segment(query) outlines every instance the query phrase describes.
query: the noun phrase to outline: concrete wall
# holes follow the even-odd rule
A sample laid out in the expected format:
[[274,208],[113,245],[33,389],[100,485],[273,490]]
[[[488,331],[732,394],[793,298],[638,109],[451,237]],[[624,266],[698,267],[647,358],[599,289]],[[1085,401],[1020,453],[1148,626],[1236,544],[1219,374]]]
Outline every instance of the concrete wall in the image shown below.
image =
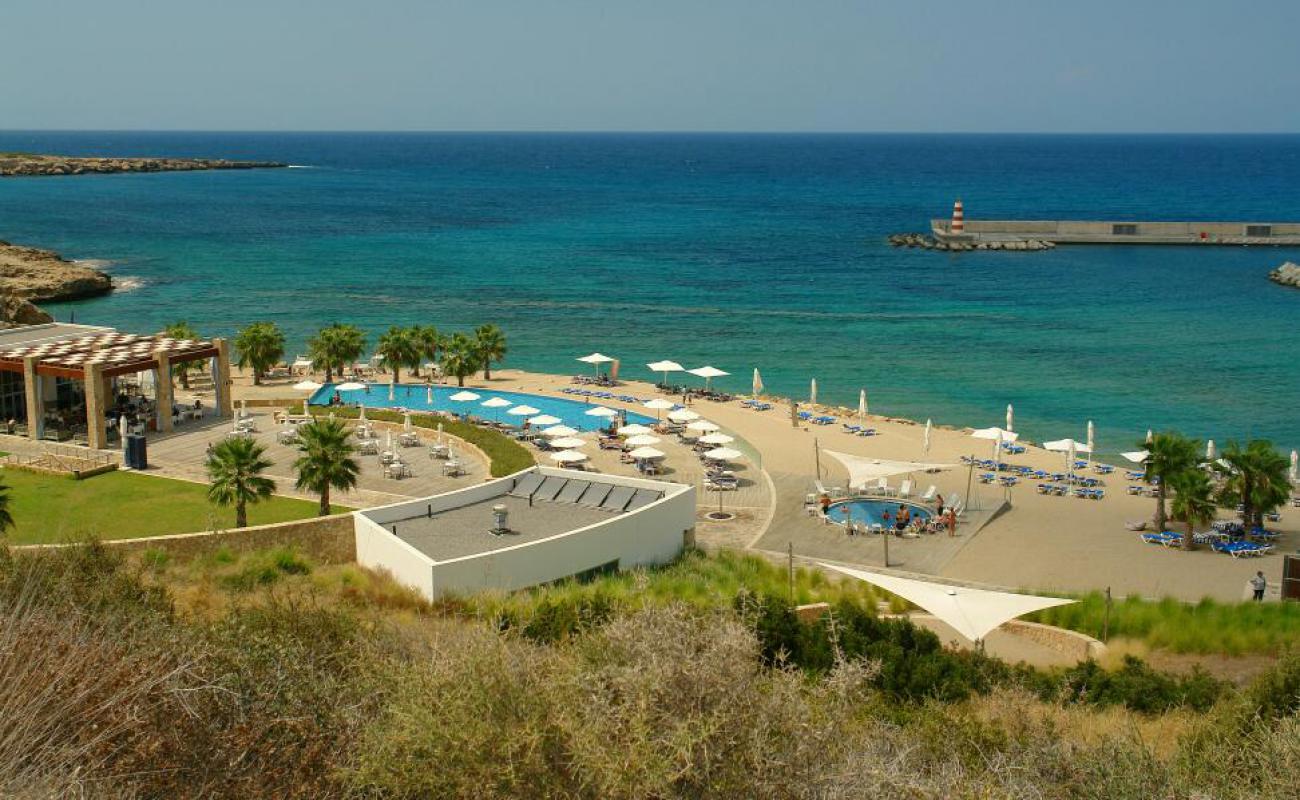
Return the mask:
[[[1039,238],[1062,243],[1096,241],[1145,243],[1163,243],[1200,242],[1204,233],[1207,241],[1220,240],[1240,240],[1246,236],[1247,225],[1272,225],[1271,237],[1288,238],[1300,236],[1300,223],[1160,221],[1120,220],[1103,221],[1087,220],[969,220],[965,221],[964,236],[977,240],[981,238]],[[932,219],[932,228],[937,235],[946,234],[950,227],[950,220]],[[1137,234],[1113,234],[1114,224],[1131,224],[1137,226]]]
[[[356,512],[357,563],[370,568],[388,570],[398,581],[432,599],[446,592],[469,592],[484,589],[513,590],[557,580],[613,562],[622,569],[666,563],[680,554],[695,523],[695,489],[689,486],[628,477],[602,475],[597,478],[613,484],[665,491],[665,497],[635,512],[614,515],[595,524],[547,538],[489,552],[436,562],[392,534],[384,525],[427,514],[431,505],[434,512],[482,501],[501,495],[517,477],[529,471],[432,498]],[[590,473],[542,467],[533,469],[545,474],[591,480]]]

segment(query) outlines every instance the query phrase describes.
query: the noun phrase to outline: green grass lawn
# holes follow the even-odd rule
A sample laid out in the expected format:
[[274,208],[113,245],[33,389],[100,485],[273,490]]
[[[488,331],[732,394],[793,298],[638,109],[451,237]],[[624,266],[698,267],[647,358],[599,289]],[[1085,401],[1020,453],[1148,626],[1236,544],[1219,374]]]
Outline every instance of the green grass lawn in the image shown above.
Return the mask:
[[[234,507],[224,508],[208,503],[205,485],[134,473],[110,472],[81,481],[8,469],[0,471],[4,483],[9,486],[10,510],[16,525],[8,534],[10,544],[54,543],[92,538],[121,539],[210,530],[214,525],[224,528],[234,527]],[[278,496],[267,501],[249,506],[249,525],[255,525],[306,518],[316,515],[318,503]],[[334,511],[348,510],[336,505]]]

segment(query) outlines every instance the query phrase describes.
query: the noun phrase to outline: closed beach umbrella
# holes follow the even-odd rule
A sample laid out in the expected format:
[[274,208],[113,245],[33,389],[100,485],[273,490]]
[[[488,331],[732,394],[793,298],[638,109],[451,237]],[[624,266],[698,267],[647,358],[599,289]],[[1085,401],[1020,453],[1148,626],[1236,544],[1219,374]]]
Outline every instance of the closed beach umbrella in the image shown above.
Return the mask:
[[738,451],[724,446],[707,451],[703,454],[704,458],[717,461],[728,461],[740,458],[743,454]]
[[563,425],[556,425],[545,429],[541,432],[548,438],[554,438],[574,436],[581,432],[571,427]]
[[654,448],[646,446],[637,448],[629,452],[629,456],[636,459],[643,460],[650,460],[664,458],[666,454]]
[[403,417],[403,429],[404,433],[413,433],[413,428],[412,416],[409,411],[405,411]]
[[386,444],[385,448],[387,452],[392,452],[393,448],[392,431],[390,430],[386,432]]
[[528,421],[532,426],[543,427],[559,424],[564,420],[550,415],[543,414],[538,416],[532,417]]
[[700,437],[699,440],[701,443],[713,445],[724,445],[729,444],[734,441],[734,437],[719,432],[715,432]]
[[653,432],[651,428],[638,424],[632,424],[621,427],[618,432],[620,436],[628,437],[649,434]]
[[930,419],[927,419],[924,431],[923,442],[923,452],[928,453],[931,446],[931,439],[932,423]]
[[360,406],[358,421],[361,423],[367,422],[366,410],[366,406],[362,403]]
[[683,366],[675,361],[667,360],[663,360],[647,364],[647,368],[655,372],[663,373],[663,384],[668,384],[668,372],[683,371]]
[[507,413],[507,414],[515,416],[530,416],[539,414],[541,410],[527,405],[519,405],[511,408]]
[[868,407],[867,394],[865,388],[860,390],[858,409],[858,417],[860,421],[866,418],[868,413]]
[[698,420],[685,426],[690,430],[699,431],[703,433],[710,433],[719,430],[719,426],[706,420]]
[[646,434],[640,434],[626,439],[626,444],[631,447],[650,446],[660,443],[660,439],[654,436]]
[[1207,441],[1205,460],[1212,462],[1216,456],[1216,450],[1214,440],[1211,439]]
[[310,392],[314,392],[320,389],[323,385],[314,381],[308,380],[304,380],[293,385],[292,388],[298,391]]
[[1067,473],[1074,471],[1074,464],[1076,457],[1076,443],[1074,440],[1070,440],[1070,445],[1067,451]]
[[1149,446],[1153,441],[1153,431],[1149,428],[1146,433],[1145,441]]
[[603,418],[610,418],[618,416],[618,412],[612,409],[606,407],[596,406],[584,412],[587,416]]
[[479,399],[480,395],[467,391],[460,391],[453,394],[449,397],[450,400],[456,402],[471,402]]
[[763,392],[764,386],[758,368],[754,368],[752,380],[752,396],[757,397]]
[[437,442],[440,446],[444,444],[444,427],[442,422],[439,422],[437,426]]
[[1289,475],[1290,479],[1294,484],[1300,477],[1300,452],[1293,450],[1290,455],[1290,466]]
[[433,402],[433,389],[432,385],[426,386],[426,403],[431,406]]
[[1095,433],[1093,421],[1089,420],[1087,424],[1087,435],[1088,457],[1089,462],[1091,462],[1095,446]]
[[810,394],[809,405],[817,405],[817,382],[815,378],[812,378],[810,384]]
[[554,461],[560,463],[579,463],[587,460],[588,456],[584,453],[573,450],[566,450],[553,453],[549,457]]
[[367,386],[363,383],[357,382],[344,382],[335,386],[335,389],[341,392],[358,391],[364,390]]
[[1008,404],[1006,408],[1006,430],[1010,431],[1014,431],[1014,412],[1012,404]]
[[550,440],[550,446],[566,450],[573,449],[582,447],[587,444],[586,440],[575,437],[561,437]]
[[239,408],[239,415],[241,418],[245,418],[249,416],[247,410],[246,400],[242,399],[241,398]]
[[395,400],[395,382],[390,382],[388,396],[390,402]]
[[699,414],[693,411],[686,409],[679,410],[670,412],[667,416],[669,420],[679,423],[685,423],[699,419]]

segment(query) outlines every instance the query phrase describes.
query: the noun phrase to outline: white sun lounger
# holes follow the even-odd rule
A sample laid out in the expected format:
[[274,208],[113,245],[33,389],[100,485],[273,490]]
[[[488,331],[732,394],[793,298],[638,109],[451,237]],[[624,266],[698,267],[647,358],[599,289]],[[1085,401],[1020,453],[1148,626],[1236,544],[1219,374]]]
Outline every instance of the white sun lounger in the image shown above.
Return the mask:
[[913,484],[910,479],[905,479],[902,483],[897,494],[901,498],[909,498],[912,492]]
[[920,497],[920,500],[927,502],[933,501],[937,495],[937,486],[932,484],[927,489]]

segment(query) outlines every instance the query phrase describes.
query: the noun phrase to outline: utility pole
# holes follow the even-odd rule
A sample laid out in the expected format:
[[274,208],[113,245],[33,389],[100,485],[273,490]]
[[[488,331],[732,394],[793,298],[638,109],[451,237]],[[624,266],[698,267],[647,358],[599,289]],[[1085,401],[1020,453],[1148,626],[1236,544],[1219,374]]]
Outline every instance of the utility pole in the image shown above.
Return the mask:
[[794,563],[793,542],[788,542],[788,582],[789,602],[793,607],[794,601],[794,592],[795,580]]
[[1112,601],[1111,587],[1107,586],[1105,593],[1105,610],[1103,624],[1102,639],[1103,643],[1108,643],[1108,638]]
[[890,533],[887,527],[882,532],[882,539],[884,550],[884,567],[889,568],[889,539]]

